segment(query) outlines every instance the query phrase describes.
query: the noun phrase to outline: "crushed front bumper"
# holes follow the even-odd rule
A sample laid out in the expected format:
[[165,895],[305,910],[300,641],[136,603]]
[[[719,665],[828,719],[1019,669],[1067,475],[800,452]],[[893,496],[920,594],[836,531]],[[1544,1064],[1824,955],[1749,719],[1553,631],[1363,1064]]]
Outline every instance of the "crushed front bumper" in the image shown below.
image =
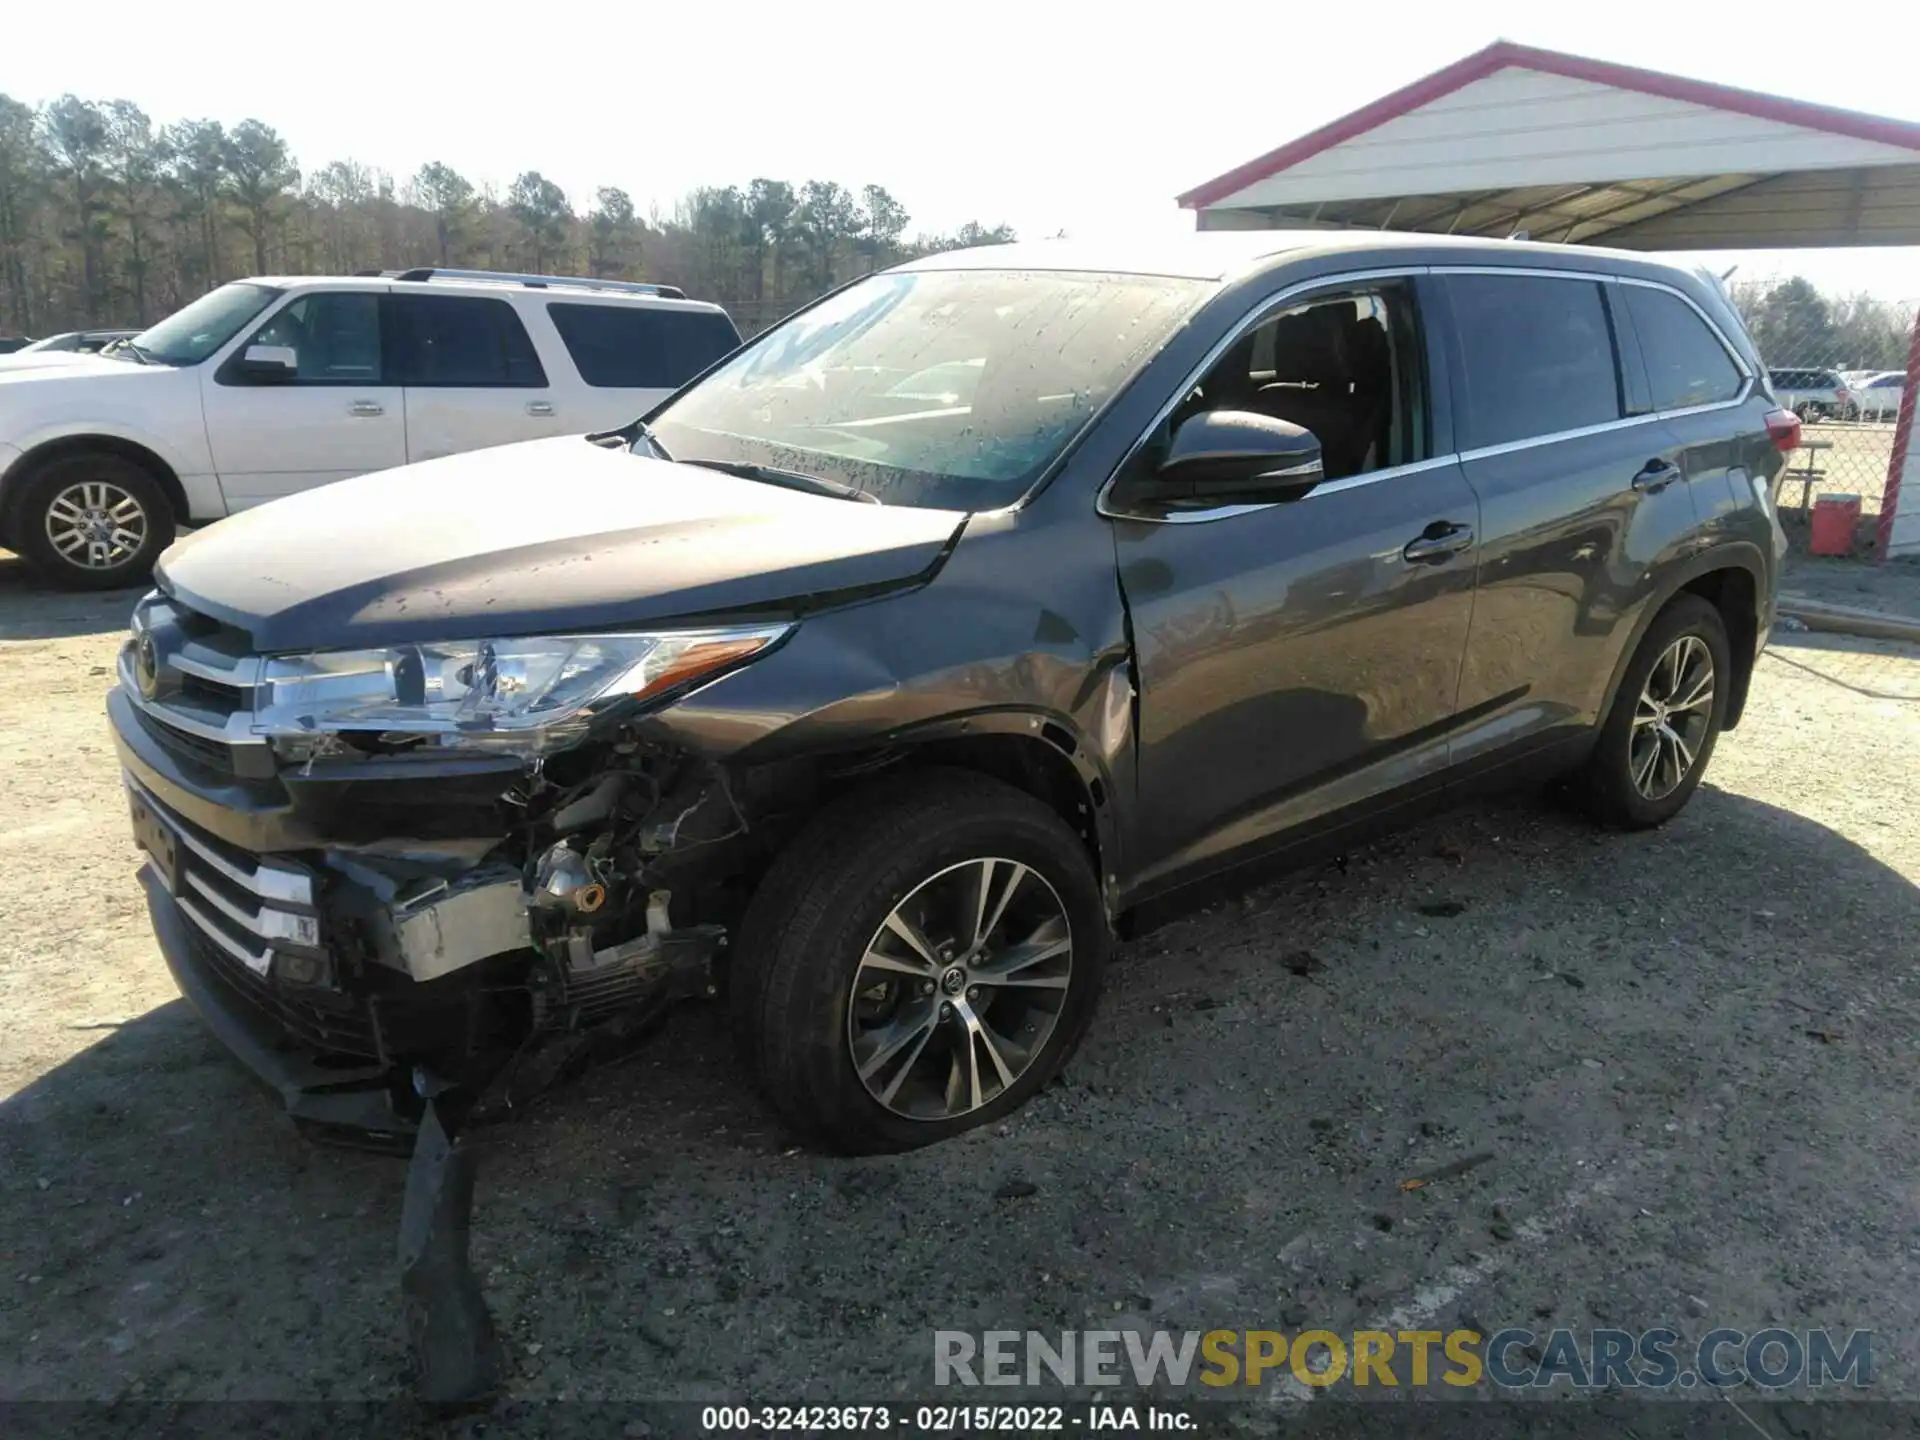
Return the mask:
[[317,1051],[295,1042],[272,1008],[215,958],[214,948],[188,919],[152,862],[139,871],[157,944],[181,992],[214,1034],[259,1080],[279,1095],[292,1119],[316,1136],[401,1153],[409,1152],[420,1115],[419,1099],[393,1065]]

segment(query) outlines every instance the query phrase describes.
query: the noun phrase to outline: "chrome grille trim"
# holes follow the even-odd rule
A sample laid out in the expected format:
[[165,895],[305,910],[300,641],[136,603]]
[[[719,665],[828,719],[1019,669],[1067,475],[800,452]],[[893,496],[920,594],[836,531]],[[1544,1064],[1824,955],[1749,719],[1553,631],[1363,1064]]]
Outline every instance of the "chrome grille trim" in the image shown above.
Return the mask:
[[124,783],[166,826],[177,846],[178,874],[172,897],[201,936],[261,978],[268,977],[276,951],[323,953],[314,877],[301,869],[255,857],[209,837],[158,800],[129,774],[123,773]]
[[184,880],[229,920],[266,940],[282,940],[304,948],[317,948],[319,941],[317,921],[313,917],[293,914],[263,906],[254,914],[224,896],[195,870],[187,870]]
[[207,713],[147,698],[141,693],[134,667],[134,652],[138,640],[130,640],[121,650],[118,662],[118,678],[121,689],[138,708],[156,722],[201,738],[230,745],[264,746],[267,742],[251,732],[251,709],[236,709],[218,722],[207,717]]
[[175,900],[181,911],[192,921],[203,936],[240,961],[257,975],[266,976],[270,968],[273,952],[272,947],[264,944],[256,951],[231,936],[201,908],[192,897],[176,893]]
[[173,823],[181,841],[210,867],[238,886],[258,896],[264,901],[276,901],[309,907],[314,904],[313,881],[306,874],[257,860],[251,873],[221,854],[186,828],[176,815],[162,809]]

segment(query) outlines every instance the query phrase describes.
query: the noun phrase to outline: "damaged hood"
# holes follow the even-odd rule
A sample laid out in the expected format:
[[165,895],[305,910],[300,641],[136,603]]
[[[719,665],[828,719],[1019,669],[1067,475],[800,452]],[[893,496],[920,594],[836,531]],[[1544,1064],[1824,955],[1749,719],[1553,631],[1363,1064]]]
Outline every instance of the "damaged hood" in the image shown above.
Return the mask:
[[913,585],[928,579],[967,517],[958,512],[865,504],[795,491],[694,466],[644,458],[572,437],[502,446],[343,481],[252,509],[184,538],[163,555],[155,577],[161,589],[193,608],[248,630],[257,650],[284,651],[574,630],[630,628],[724,612],[804,610],[845,598]]

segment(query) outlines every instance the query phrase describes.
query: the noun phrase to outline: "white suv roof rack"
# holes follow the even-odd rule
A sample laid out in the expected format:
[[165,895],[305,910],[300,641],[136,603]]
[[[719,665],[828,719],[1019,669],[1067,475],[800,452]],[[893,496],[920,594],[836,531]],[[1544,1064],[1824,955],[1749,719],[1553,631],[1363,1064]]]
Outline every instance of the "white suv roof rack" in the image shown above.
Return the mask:
[[409,282],[422,282],[438,279],[516,284],[531,288],[580,289],[653,296],[672,299],[686,299],[685,292],[677,286],[589,277],[547,275],[438,267],[415,267],[396,271],[363,271],[358,274]]

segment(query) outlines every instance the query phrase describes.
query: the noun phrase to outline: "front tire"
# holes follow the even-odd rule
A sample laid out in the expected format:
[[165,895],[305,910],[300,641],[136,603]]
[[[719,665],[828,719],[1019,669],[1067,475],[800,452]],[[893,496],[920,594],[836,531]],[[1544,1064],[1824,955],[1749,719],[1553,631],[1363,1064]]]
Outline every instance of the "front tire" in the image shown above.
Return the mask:
[[176,530],[173,512],[161,488],[144,468],[123,456],[100,450],[63,455],[39,468],[26,481],[12,525],[21,555],[38,574],[60,587],[85,590],[111,590],[145,583],[158,556],[171,544]]
[[1645,829],[1664,824],[1684,807],[1700,783],[1724,720],[1733,671],[1725,624],[1717,609],[1701,597],[1682,593],[1655,618],[1629,664],[1581,778],[1589,810],[1603,823],[1624,829]]
[[755,895],[735,949],[731,996],[737,1039],[769,1102],[782,1118],[817,1145],[843,1153],[883,1153],[924,1146],[996,1120],[1022,1106],[1056,1074],[1084,1035],[1097,1002],[1109,941],[1099,887],[1084,843],[1052,810],[1020,790],[973,772],[929,769],[879,784],[828,806],[777,860]]

